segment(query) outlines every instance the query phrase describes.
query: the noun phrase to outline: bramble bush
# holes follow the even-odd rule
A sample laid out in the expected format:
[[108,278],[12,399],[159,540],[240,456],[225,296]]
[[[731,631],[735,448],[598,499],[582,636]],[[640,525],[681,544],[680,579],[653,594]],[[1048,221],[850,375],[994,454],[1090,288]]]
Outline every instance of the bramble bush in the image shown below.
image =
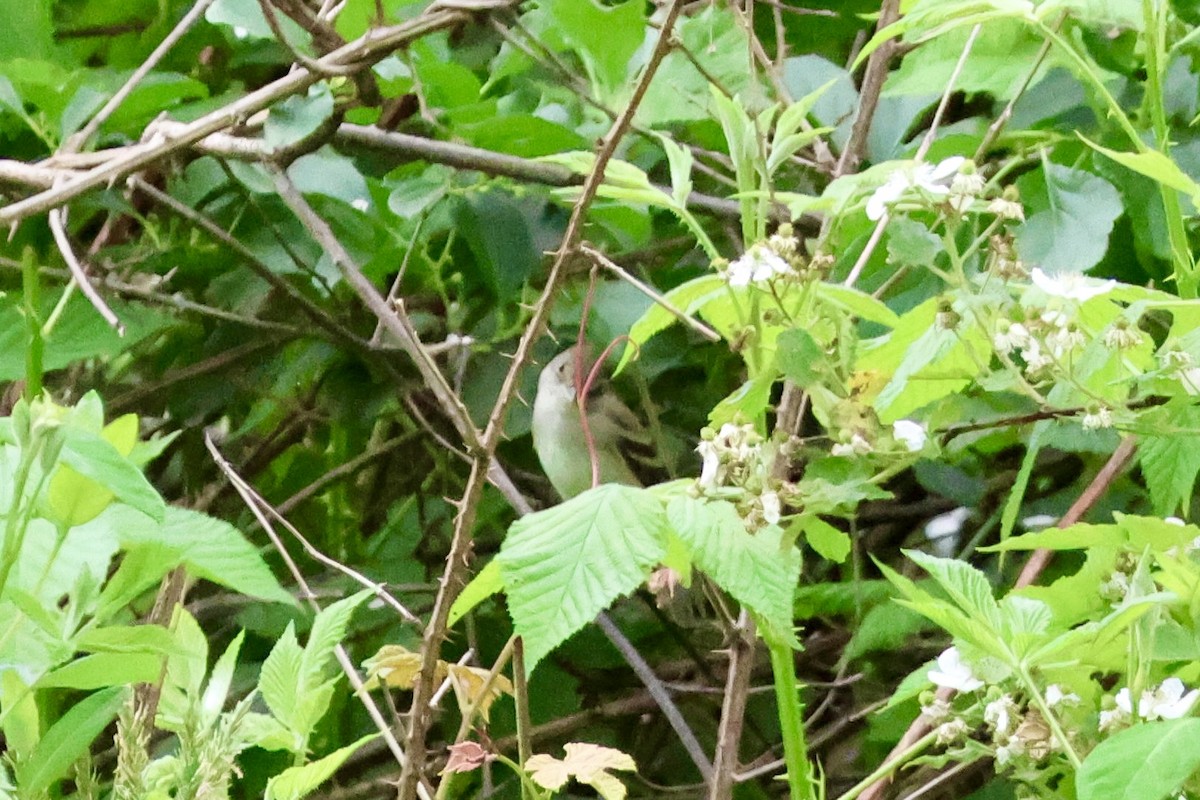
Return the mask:
[[[0,260],[0,376],[8,385],[0,421],[0,796],[7,798],[475,797],[654,796],[837,798],[1200,798],[1200,529],[1190,522],[1200,461],[1200,278],[1194,246],[1200,175],[1199,12],[1186,0],[945,0],[702,4],[562,0],[66,2],[0,0],[9,36],[0,45],[1,220],[12,228]],[[617,388],[644,414],[670,477],[650,486],[601,485],[559,503],[528,445],[536,367],[571,341],[612,357]]]

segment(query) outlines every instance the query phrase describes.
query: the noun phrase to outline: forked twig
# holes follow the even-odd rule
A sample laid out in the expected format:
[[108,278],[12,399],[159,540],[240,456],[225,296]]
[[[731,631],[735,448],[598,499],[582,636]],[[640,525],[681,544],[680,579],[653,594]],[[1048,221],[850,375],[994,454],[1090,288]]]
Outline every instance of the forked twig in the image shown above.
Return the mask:
[[[237,473],[216,447],[210,436],[206,433],[204,442],[215,462],[238,492],[247,506],[263,528],[281,556],[315,614],[320,608],[308,583],[277,534],[257,499],[257,493]],[[407,757],[373,699],[365,689],[364,683],[345,648],[339,643],[334,649],[335,656],[358,698],[363,704],[390,751],[403,769]],[[424,800],[433,800],[433,793],[423,781],[415,787],[416,796]]]

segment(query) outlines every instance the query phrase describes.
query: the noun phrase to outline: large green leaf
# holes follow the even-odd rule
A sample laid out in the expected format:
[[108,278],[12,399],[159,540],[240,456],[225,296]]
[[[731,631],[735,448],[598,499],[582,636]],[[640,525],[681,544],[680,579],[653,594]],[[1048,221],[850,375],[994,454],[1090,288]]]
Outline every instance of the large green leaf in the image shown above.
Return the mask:
[[99,434],[76,428],[68,428],[60,457],[61,462],[79,474],[106,488],[120,500],[156,520],[162,521],[166,507],[162,498],[145,477],[140,468],[131,462]]
[[266,800],[299,800],[314,790],[334,774],[339,767],[357,750],[368,742],[376,738],[380,734],[370,734],[316,761],[297,767],[291,767],[274,776],[268,781],[265,794]]
[[793,599],[801,564],[800,554],[792,545],[784,545],[778,527],[768,527],[755,534],[747,533],[744,522],[733,505],[725,501],[706,501],[679,495],[667,505],[667,516],[673,530],[690,549],[693,563],[733,597],[768,623],[777,635],[791,640]]
[[645,490],[611,484],[597,487],[552,508],[523,517],[513,524],[497,558],[504,581],[516,633],[525,640],[527,665],[530,671],[541,658],[593,619],[619,597],[634,590],[665,555],[667,530],[666,515],[660,500]]
[[1200,768],[1200,719],[1187,718],[1140,724],[1111,736],[1100,743],[1085,759],[1076,781],[1079,800],[1160,800],[1176,793],[1183,782]]
[[115,686],[95,693],[74,704],[43,736],[29,758],[16,769],[16,777],[23,796],[37,796],[49,789],[55,782],[65,777],[77,759],[88,750],[92,742],[114,718],[126,699],[128,688],[124,686]]
[[643,4],[632,0],[617,5],[603,6],[591,0],[549,0],[545,4],[562,37],[576,49],[591,79],[605,101],[614,99],[619,90],[626,87],[630,60],[644,40],[645,24]]
[[1042,173],[1045,182],[1041,185],[1031,176],[1017,182],[1027,206],[1042,207],[1015,230],[1018,253],[1026,264],[1041,267],[1052,273],[1080,272],[1095,266],[1107,252],[1109,235],[1115,221],[1124,211],[1119,192],[1107,181],[1092,173],[1047,162]]
[[294,604],[293,598],[280,585],[257,551],[237,529],[225,522],[190,510],[170,506],[161,525],[131,509],[113,506],[97,519],[113,527],[123,546],[147,546],[158,545],[167,549],[194,574],[244,594],[266,600]]

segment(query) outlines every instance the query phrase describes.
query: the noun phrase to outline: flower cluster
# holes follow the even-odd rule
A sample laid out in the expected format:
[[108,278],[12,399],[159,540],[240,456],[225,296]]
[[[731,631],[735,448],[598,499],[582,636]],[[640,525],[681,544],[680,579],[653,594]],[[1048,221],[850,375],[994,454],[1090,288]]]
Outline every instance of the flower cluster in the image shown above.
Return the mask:
[[[1200,689],[1188,690],[1179,678],[1168,678],[1152,689],[1143,690],[1137,704],[1137,716],[1146,721],[1178,719],[1189,713],[1200,696]],[[1130,688],[1124,687],[1111,699],[1112,707],[1100,712],[1099,730],[1103,732],[1111,732],[1125,727],[1131,723],[1134,712]]]
[[[921,163],[903,167],[891,173],[887,180],[870,195],[865,206],[867,217],[873,221],[880,220],[899,202],[930,203],[942,204],[956,215],[962,215],[973,209],[980,210],[975,201],[985,200],[986,181],[973,162],[960,156],[953,156],[935,164]],[[1001,195],[992,198],[981,208],[1003,220],[1024,220],[1024,211],[1014,187],[1007,187]]]
[[755,430],[753,426],[724,423],[716,433],[709,429],[702,430],[701,441],[696,449],[702,459],[702,470],[695,487],[702,494],[715,497],[738,497],[744,505],[744,517],[752,527],[757,527],[757,523],[776,524],[781,520],[784,501],[771,475],[775,452]]
[[723,273],[728,284],[733,287],[744,287],[753,284],[770,284],[780,280],[805,280],[822,277],[824,270],[828,268],[828,258],[819,259],[815,256],[811,262],[806,260],[790,225],[784,224],[764,242],[752,244],[741,257],[724,267]]
[[[1016,320],[1000,317],[992,337],[995,350],[1001,355],[1020,354],[1025,378],[1035,383],[1056,377],[1056,372],[1088,343],[1087,337],[1075,322],[1079,304],[1110,291],[1116,286],[1115,281],[1101,281],[1078,275],[1049,275],[1039,268],[1033,268],[1030,277],[1033,285],[1046,299],[1046,306],[1026,308],[1024,319]],[[1090,428],[1111,427],[1111,417],[1098,413],[1090,419]]]

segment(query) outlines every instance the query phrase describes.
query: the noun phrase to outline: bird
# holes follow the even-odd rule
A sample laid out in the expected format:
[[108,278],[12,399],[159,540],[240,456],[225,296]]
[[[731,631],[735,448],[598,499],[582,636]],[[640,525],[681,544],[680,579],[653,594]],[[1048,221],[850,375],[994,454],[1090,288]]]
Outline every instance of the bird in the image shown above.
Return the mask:
[[[572,347],[556,355],[541,371],[533,407],[532,426],[533,445],[544,471],[555,489],[565,501],[592,488],[592,464],[582,422],[576,387],[576,364],[577,348]],[[585,407],[599,468],[599,482],[644,486],[636,470],[649,460],[654,443],[635,413],[604,385],[589,394]]]

